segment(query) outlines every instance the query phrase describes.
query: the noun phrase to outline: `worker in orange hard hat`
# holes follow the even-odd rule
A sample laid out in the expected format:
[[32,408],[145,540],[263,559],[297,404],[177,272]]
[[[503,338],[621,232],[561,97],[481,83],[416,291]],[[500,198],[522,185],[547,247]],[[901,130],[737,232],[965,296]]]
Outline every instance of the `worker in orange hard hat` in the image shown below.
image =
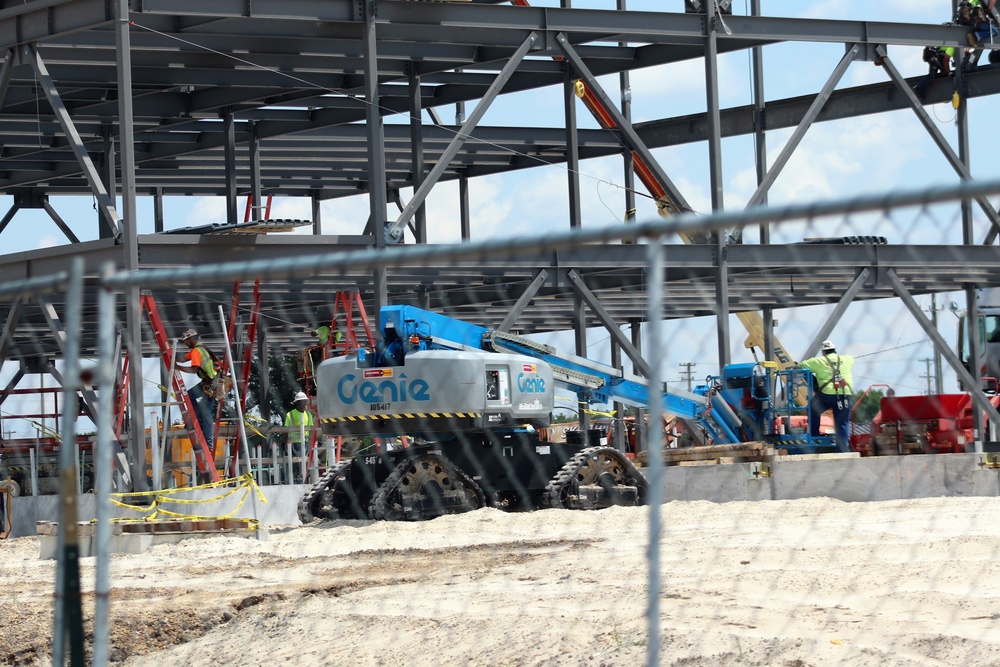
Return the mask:
[[799,367],[808,369],[813,373],[815,380],[813,399],[810,404],[810,434],[815,437],[820,435],[819,426],[822,413],[828,410],[833,410],[837,448],[842,452],[850,452],[849,434],[850,413],[853,393],[851,371],[855,359],[849,355],[839,355],[832,340],[827,340],[822,343],[820,356],[807,359],[799,363]]

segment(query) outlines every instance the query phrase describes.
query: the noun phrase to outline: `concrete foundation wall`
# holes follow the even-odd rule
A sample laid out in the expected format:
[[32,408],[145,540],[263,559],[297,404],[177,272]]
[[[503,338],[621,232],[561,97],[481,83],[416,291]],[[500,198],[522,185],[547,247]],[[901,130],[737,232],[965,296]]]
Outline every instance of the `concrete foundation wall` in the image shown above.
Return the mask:
[[[260,487],[267,502],[245,495],[243,489],[223,498],[209,502],[190,504],[182,504],[166,502],[162,505],[165,510],[190,516],[223,517],[234,511],[233,518],[257,518],[263,526],[300,525],[296,510],[298,502],[309,487],[305,485],[280,485]],[[58,496],[21,497],[12,499],[11,538],[36,534],[36,523],[46,521],[53,522],[58,520]],[[85,522],[96,518],[96,496],[92,494],[78,495],[78,521]],[[217,498],[233,489],[199,489],[178,494],[177,498],[193,500],[205,500]],[[112,505],[112,517],[138,517],[142,514]]]
[[777,461],[768,464],[748,463],[721,465],[670,467],[664,469],[664,500],[706,500],[717,502],[740,500],[784,500],[811,497],[829,497],[849,502],[858,502],[946,496],[1000,496],[1000,469],[987,466],[983,454],[947,454],[941,455]]
[[[779,460],[768,464],[754,463],[668,467],[664,469],[664,500],[707,500],[712,502],[782,500],[825,496],[849,502],[858,502],[946,496],[1000,496],[1000,468],[991,468],[982,454],[948,454],[944,455],[806,460]],[[227,515],[239,506],[234,518],[257,518],[263,526],[298,525],[297,504],[308,487],[304,485],[262,486],[267,503],[244,498],[242,491],[209,504],[169,504],[164,506],[171,511],[189,515],[219,517]],[[38,521],[56,521],[58,517],[58,496],[16,497],[12,502],[12,537],[35,535]],[[95,495],[87,494],[78,497],[78,521],[88,521],[95,517]],[[184,493],[183,498],[204,499],[220,496],[225,490],[205,489]],[[113,516],[136,516],[136,513],[113,507]]]

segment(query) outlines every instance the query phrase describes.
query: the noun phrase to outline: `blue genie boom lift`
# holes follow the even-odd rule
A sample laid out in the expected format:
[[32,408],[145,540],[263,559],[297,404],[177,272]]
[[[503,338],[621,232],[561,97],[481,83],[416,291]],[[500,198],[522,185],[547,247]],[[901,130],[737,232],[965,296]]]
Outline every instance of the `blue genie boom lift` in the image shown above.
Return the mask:
[[[537,430],[549,426],[557,385],[596,405],[616,401],[636,407],[649,407],[647,381],[604,364],[567,354],[521,336],[497,331],[411,306],[387,306],[380,311],[381,344],[374,350],[326,360],[316,370],[318,417],[325,436],[410,437],[414,445],[389,451],[385,448],[330,465],[317,483],[299,500],[299,517],[305,523],[326,519],[418,520],[490,506],[511,510],[549,508],[594,509],[610,506],[643,504],[647,481],[624,454],[611,447],[587,445],[586,436],[563,443],[542,441]],[[762,430],[750,428],[742,397],[706,388],[699,393],[672,390],[664,396],[663,410],[698,425],[706,439],[716,443],[737,443]]]

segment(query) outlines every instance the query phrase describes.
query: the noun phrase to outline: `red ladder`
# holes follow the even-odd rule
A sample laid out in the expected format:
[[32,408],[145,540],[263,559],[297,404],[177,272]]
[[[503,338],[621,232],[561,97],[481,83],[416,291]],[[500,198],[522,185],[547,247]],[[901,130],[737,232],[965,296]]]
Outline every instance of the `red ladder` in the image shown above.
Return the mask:
[[114,436],[120,442],[126,411],[128,404],[130,381],[128,352],[126,351],[123,357],[120,380],[118,386],[118,392],[116,396],[115,411],[115,415],[113,427]]
[[[250,321],[246,329],[246,340],[235,341],[236,331],[236,326],[239,316],[239,310],[241,286],[238,280],[234,286],[232,305],[227,325],[228,337],[231,346],[241,351],[238,359],[233,359],[239,373],[238,382],[236,389],[240,401],[241,409],[245,411],[248,389],[261,305],[260,278],[254,282],[253,295],[253,303],[250,310]],[[228,373],[228,360],[223,359],[223,371]]]
[[213,449],[209,447],[196,417],[193,404],[188,394],[182,373],[172,365],[173,349],[152,295],[144,292],[140,297],[141,307],[148,313],[152,329],[166,369],[174,368],[171,381],[184,422],[192,441],[196,461],[200,470],[208,475],[212,482],[220,481],[215,465]]
[[[239,359],[233,359],[238,371],[236,392],[242,414],[246,414],[246,404],[248,396],[250,378],[261,306],[260,278],[254,282],[253,295],[253,303],[250,314],[250,322],[245,330],[246,336],[245,340],[235,341],[236,325],[239,318],[239,310],[241,285],[238,280],[234,286],[232,305],[227,325],[228,337],[231,348],[238,350]],[[238,456],[236,454],[239,446],[237,443],[234,447],[234,454],[231,460],[231,474],[235,474]],[[224,359],[223,364],[223,373],[228,374],[228,359]]]

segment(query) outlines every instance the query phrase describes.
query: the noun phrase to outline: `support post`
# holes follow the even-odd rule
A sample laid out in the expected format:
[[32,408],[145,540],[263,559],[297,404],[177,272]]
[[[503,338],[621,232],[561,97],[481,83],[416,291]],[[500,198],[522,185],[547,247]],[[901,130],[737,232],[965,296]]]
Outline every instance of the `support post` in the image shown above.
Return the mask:
[[[131,50],[130,43],[129,0],[116,0],[116,64],[118,75],[118,144],[120,151],[122,217],[120,233],[122,237],[124,254],[123,267],[125,271],[136,272],[139,267],[137,234],[135,156]],[[148,490],[145,471],[143,390],[144,386],[142,357],[141,314],[138,286],[130,285],[125,289],[126,329],[128,338],[127,349],[133,362],[129,364],[130,382],[130,441],[132,471],[129,476],[138,491]]]
[[[425,164],[423,140],[422,105],[420,84],[419,63],[414,62],[409,65],[408,77],[410,97],[410,127],[412,172],[411,177],[413,189],[415,193],[424,182],[425,172]],[[416,210],[414,217],[414,232],[415,242],[419,244],[427,244],[426,206],[422,203]]]
[[[386,173],[383,118],[378,91],[378,76],[376,14],[377,3],[373,0],[362,0],[364,24],[363,46],[364,66],[364,82],[366,105],[366,123],[368,154],[368,184],[371,220],[375,237],[375,247],[378,252],[386,248],[389,232],[387,217]],[[377,268],[373,270],[374,296],[374,306],[377,313],[388,304],[387,283],[387,272],[385,268]]]

